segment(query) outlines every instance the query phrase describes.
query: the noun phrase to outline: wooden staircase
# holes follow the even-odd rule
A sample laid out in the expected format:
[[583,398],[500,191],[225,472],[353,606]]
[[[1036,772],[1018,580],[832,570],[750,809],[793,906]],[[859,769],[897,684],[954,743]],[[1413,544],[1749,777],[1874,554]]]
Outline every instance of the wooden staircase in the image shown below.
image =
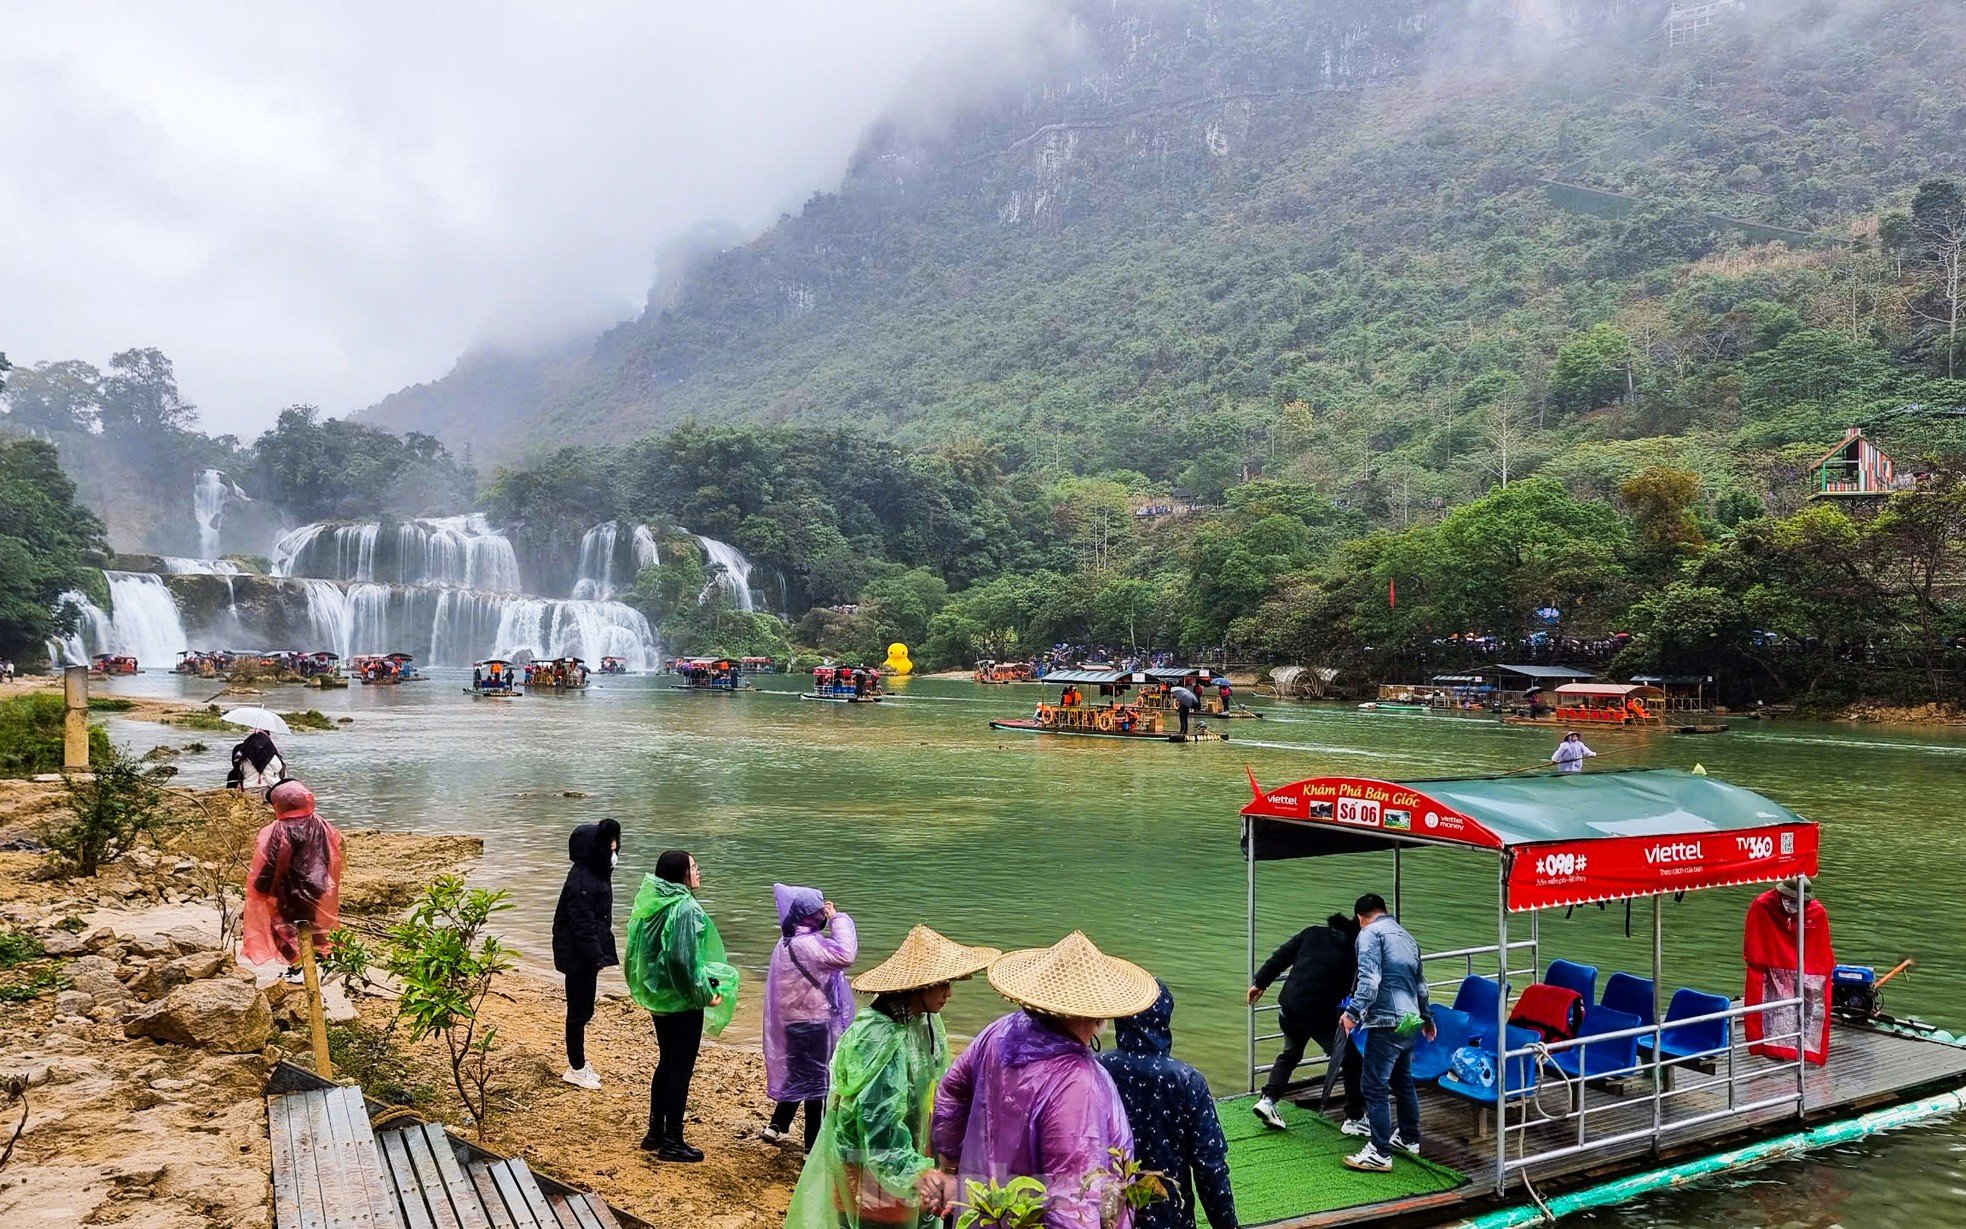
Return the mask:
[[372,1130],[361,1091],[351,1086],[269,1096],[269,1116],[277,1229],[620,1229],[618,1220],[600,1196],[537,1178],[521,1160],[494,1157],[450,1138],[438,1124],[416,1123],[397,1129]]

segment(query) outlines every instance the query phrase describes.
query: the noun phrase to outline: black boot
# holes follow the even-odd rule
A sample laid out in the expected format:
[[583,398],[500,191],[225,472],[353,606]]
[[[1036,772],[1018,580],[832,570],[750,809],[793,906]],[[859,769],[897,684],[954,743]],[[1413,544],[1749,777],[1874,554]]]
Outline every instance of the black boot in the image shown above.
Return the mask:
[[658,1160],[681,1163],[696,1163],[704,1160],[704,1153],[683,1141],[679,1136],[663,1142],[654,1152]]

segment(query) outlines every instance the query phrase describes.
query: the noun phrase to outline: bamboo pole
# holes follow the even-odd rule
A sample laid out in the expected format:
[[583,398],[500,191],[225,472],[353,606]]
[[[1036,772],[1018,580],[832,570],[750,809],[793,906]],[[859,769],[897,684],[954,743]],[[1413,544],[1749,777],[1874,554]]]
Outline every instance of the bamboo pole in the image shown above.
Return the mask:
[[334,1078],[330,1059],[325,1020],[325,1013],[316,963],[311,924],[303,921],[298,927],[301,960],[306,992],[315,1068],[318,1075],[330,1081]]

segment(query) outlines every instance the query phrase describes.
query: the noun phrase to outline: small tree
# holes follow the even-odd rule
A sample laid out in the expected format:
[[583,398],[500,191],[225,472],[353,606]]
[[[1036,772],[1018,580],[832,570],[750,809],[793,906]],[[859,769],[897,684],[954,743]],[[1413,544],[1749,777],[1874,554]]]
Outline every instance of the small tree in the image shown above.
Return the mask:
[[434,881],[403,922],[389,930],[383,965],[402,985],[397,1014],[407,1023],[412,1044],[434,1034],[444,1041],[454,1085],[482,1140],[489,1107],[486,1093],[492,1074],[489,1054],[496,1041],[496,1028],[483,1024],[479,1014],[495,975],[512,967],[499,938],[485,933],[493,915],[510,907],[505,892],[466,888],[462,878],[450,874]]
[[124,855],[142,836],[160,831],[167,825],[169,813],[165,801],[165,785],[176,772],[175,767],[146,764],[120,747],[110,747],[90,774],[68,774],[63,778],[68,793],[69,819],[50,821],[42,831],[47,845],[82,876],[96,876],[100,865]]

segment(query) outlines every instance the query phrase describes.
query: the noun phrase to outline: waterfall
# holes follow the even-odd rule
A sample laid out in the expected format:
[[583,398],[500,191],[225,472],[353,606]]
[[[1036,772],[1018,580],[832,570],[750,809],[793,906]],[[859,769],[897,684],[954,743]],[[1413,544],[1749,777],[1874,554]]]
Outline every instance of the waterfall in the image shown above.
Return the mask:
[[457,516],[415,519],[399,523],[385,542],[378,522],[342,524],[314,523],[290,531],[275,544],[272,554],[273,575],[355,582],[458,586],[493,592],[524,592],[515,549],[505,536],[492,528],[482,513]]
[[749,613],[756,610],[756,602],[750,585],[751,565],[744,555],[729,544],[701,535],[696,535],[713,569],[721,569],[713,574],[698,600],[707,599],[712,589],[721,586],[729,593],[739,610]]
[[302,646],[303,651],[331,650],[345,657],[350,639],[351,619],[348,595],[339,585],[327,580],[303,579],[299,581],[305,589],[312,644]]
[[638,571],[647,567],[660,565],[660,554],[657,542],[652,532],[646,524],[637,524],[634,529],[632,541],[634,559]]
[[64,593],[56,603],[57,612],[64,606],[73,608],[79,616],[75,631],[47,642],[50,662],[57,665],[88,665],[94,652],[110,652],[115,636],[112,618],[80,591],[71,590]]
[[226,505],[233,501],[250,502],[249,496],[219,470],[207,468],[198,472],[193,487],[193,512],[198,528],[200,558],[209,560],[218,558],[221,526]]
[[603,656],[620,656],[630,670],[650,669],[657,655],[653,630],[641,613],[622,603],[610,601],[521,598],[505,602],[494,640],[495,650],[504,657],[524,648],[543,658],[573,655],[595,664]]
[[575,599],[608,599],[614,595],[613,575],[615,550],[618,533],[618,521],[608,521],[590,528],[582,538],[575,583],[570,596]]
[[170,556],[161,556],[166,573],[173,575],[215,575],[234,576],[244,574],[243,570],[238,564],[228,560],[198,559]]
[[112,602],[108,642],[91,645],[92,651],[134,655],[142,668],[170,668],[176,665],[177,655],[189,646],[175,600],[160,576],[150,573],[106,571]]

